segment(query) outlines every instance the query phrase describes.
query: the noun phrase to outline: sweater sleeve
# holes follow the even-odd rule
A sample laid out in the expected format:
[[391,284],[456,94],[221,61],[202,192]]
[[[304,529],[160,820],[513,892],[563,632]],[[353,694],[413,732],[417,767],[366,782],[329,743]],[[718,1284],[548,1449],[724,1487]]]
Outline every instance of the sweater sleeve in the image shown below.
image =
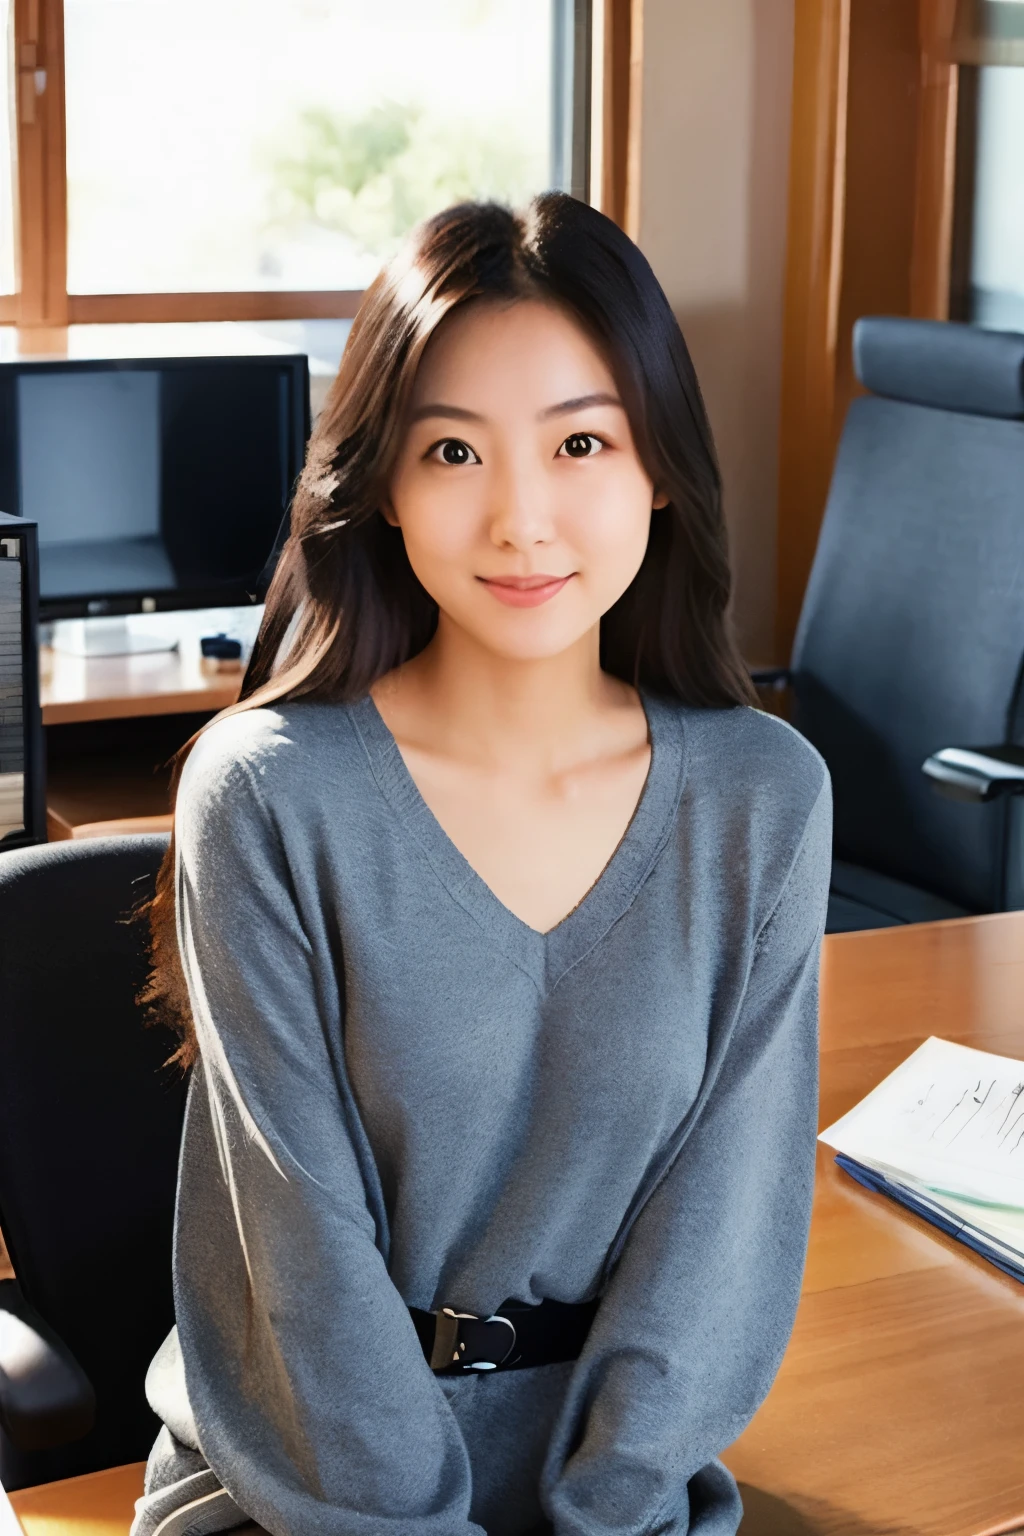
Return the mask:
[[342,1054],[342,966],[327,925],[303,918],[282,840],[260,797],[259,767],[205,752],[201,742],[186,770],[179,799],[177,884],[179,940],[200,1046],[184,1135],[175,1244],[175,1303],[186,1385],[203,1455],[241,1510],[277,1536],[469,1536],[470,1471],[465,1445],[446,1399],[424,1358],[408,1312],[387,1270]]
[[711,1044],[701,1102],[674,1160],[630,1229],[573,1377],[545,1467],[543,1497],[558,1536],[597,1536],[640,1531],[732,1536],[742,1513],[734,1482],[715,1457],[739,1435],[769,1390],[792,1330],[805,1256],[813,1187],[816,1121],[818,968],[830,869],[831,802],[827,783],[814,808],[780,896],[756,942],[745,991],[724,1039]]

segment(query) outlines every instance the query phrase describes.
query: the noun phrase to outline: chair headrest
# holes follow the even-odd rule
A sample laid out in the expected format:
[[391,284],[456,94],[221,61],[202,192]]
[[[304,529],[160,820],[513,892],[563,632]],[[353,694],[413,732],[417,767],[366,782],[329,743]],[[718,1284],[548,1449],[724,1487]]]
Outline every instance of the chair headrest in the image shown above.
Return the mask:
[[858,320],[853,333],[854,364],[858,379],[875,394],[958,413],[1015,419],[1024,417],[1024,334],[991,331],[968,325],[916,319],[871,317]]

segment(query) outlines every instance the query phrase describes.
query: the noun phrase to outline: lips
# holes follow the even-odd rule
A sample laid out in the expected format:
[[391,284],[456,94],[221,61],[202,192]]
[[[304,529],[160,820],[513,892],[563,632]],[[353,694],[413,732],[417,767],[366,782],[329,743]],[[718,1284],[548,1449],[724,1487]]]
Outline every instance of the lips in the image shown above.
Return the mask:
[[572,578],[572,574],[561,577],[545,574],[520,577],[478,578],[497,600],[508,606],[523,608],[539,606],[557,595]]

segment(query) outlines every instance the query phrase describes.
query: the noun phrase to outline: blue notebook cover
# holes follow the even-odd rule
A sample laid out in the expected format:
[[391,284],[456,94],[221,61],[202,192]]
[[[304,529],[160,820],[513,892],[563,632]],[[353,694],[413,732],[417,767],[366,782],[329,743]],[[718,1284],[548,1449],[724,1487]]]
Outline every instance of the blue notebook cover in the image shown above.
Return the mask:
[[949,1213],[941,1210],[906,1187],[843,1153],[838,1153],[835,1158],[837,1165],[864,1187],[887,1196],[981,1256],[996,1267],[1019,1282],[1024,1283],[1024,1258],[1016,1262],[1004,1247]]

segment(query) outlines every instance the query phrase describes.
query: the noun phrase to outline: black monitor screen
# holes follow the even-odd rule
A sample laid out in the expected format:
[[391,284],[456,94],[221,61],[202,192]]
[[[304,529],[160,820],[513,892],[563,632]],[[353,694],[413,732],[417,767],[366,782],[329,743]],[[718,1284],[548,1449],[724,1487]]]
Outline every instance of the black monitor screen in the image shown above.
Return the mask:
[[0,368],[0,507],[38,522],[41,605],[47,615],[132,611],[143,604],[162,608],[252,599],[273,549],[301,462],[306,432],[308,388],[305,358],[259,357],[238,359],[134,360],[129,364],[13,364]]

